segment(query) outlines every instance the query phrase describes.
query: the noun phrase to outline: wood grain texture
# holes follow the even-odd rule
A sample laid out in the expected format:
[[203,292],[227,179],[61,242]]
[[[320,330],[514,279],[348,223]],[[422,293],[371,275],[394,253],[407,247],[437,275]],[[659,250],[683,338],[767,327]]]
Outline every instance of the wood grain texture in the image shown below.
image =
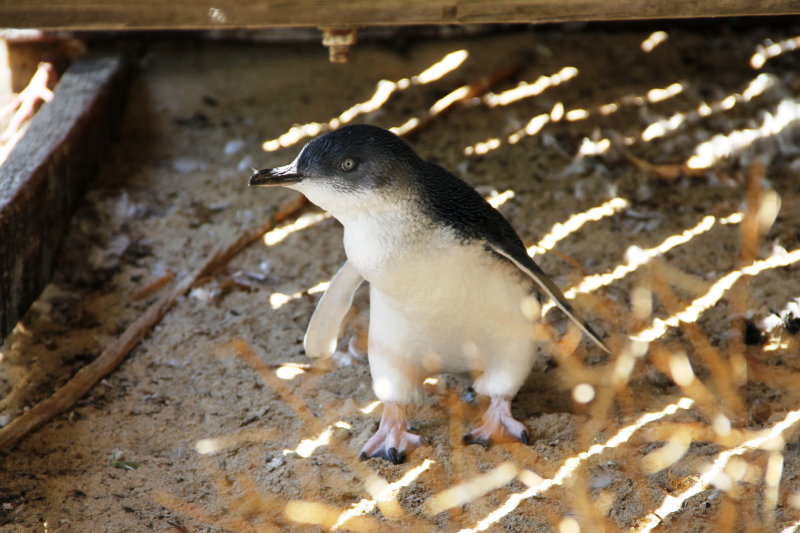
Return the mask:
[[29,129],[0,168],[0,340],[8,333],[50,280],[57,255],[71,215],[84,188],[94,174],[97,162],[107,145],[123,107],[127,84],[123,59],[116,56],[87,56],[74,62],[64,75],[56,88],[53,101],[42,107],[32,120]]
[[168,29],[247,28],[304,26],[359,26],[382,25],[552,22],[587,20],[614,20],[793,14],[800,13],[800,0],[653,0],[526,0],[509,1],[473,0],[388,0],[379,3],[365,0],[290,1],[270,0],[220,0],[213,2],[201,2],[194,0],[175,0],[168,3],[152,0],[0,0],[0,27],[85,30],[98,29]]

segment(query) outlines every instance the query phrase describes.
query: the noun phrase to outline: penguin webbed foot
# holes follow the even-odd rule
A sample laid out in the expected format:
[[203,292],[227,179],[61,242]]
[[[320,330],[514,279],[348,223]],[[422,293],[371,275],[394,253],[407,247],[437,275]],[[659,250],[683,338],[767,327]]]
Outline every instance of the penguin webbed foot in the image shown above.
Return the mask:
[[367,354],[359,348],[359,341],[355,335],[348,340],[340,342],[332,357],[334,364],[338,367],[343,367],[352,366],[358,364],[363,364],[367,362]]
[[386,403],[379,427],[375,434],[368,440],[361,450],[359,457],[363,460],[370,458],[380,458],[385,459],[395,464],[399,464],[404,461],[408,452],[427,443],[424,438],[408,431],[409,427],[405,412],[404,406],[398,404]]
[[525,426],[511,415],[510,406],[510,398],[503,396],[492,396],[490,405],[482,416],[481,425],[463,436],[463,443],[468,444],[478,444],[488,449],[490,445],[499,442],[518,441],[524,444],[529,444],[529,436]]

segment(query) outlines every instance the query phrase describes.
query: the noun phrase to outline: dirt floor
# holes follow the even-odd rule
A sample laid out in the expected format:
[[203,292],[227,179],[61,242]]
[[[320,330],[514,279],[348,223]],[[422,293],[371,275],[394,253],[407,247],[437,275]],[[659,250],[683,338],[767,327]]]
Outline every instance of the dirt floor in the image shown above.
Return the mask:
[[[69,411],[0,455],[0,530],[6,532],[271,531],[562,531],[794,531],[800,521],[800,445],[798,441],[800,250],[799,54],[791,51],[800,28],[766,19],[750,23],[652,27],[559,26],[457,39],[360,43],[347,65],[330,65],[321,46],[198,41],[126,42],[139,66],[120,136],[70,228],[54,281],[0,348],[0,427],[54,391],[113,340],[161,293],[135,294],[172,271],[179,279],[221,244],[260,224],[295,194],[288,190],[247,189],[250,169],[289,163],[305,140],[293,126],[339,119],[394,127],[428,115],[430,106],[461,86],[492,78],[490,92],[453,106],[428,122],[408,140],[422,156],[446,166],[495,200],[525,241],[553,251],[538,251],[536,260],[574,299],[606,337],[615,354],[605,358],[587,342],[576,349],[569,334],[557,344],[542,342],[540,361],[514,402],[514,414],[529,428],[532,444],[504,443],[488,449],[460,444],[484,403],[465,400],[466,377],[440,376],[414,414],[414,427],[431,442],[397,466],[375,459],[359,462],[356,455],[380,419],[366,364],[317,364],[302,352],[304,330],[325,283],[345,259],[339,223],[312,208],[235,257],[224,270],[190,291],[119,368]],[[740,245],[760,222],[766,232],[751,256]],[[367,323],[368,300],[360,293],[352,331]],[[447,56],[449,72],[415,77]],[[559,339],[565,330],[556,312],[548,316]],[[511,77],[494,76],[509,67],[519,68]]]

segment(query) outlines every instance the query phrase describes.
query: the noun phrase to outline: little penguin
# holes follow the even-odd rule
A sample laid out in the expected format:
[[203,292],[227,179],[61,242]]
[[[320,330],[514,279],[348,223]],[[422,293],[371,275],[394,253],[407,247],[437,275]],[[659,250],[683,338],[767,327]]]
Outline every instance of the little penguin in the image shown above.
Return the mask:
[[406,142],[390,131],[372,125],[349,125],[310,140],[288,166],[253,171],[249,185],[289,187],[305,195],[310,201],[333,215],[343,226],[346,261],[337,272],[312,315],[304,340],[305,351],[312,357],[331,356],[335,351],[342,324],[357,288],[366,280],[370,288],[370,317],[368,331],[368,356],[374,392],[384,406],[378,430],[362,447],[361,458],[382,457],[396,464],[403,461],[407,453],[427,441],[411,431],[406,408],[420,397],[424,379],[436,374],[469,372],[476,377],[473,390],[491,399],[478,427],[464,436],[464,442],[486,445],[495,440],[512,438],[527,443],[529,437],[523,424],[512,417],[510,403],[532,368],[536,353],[535,322],[542,319],[537,295],[549,298],[601,348],[609,351],[595,333],[578,316],[555,284],[528,255],[525,246],[508,221],[468,184],[438,165],[421,159]]

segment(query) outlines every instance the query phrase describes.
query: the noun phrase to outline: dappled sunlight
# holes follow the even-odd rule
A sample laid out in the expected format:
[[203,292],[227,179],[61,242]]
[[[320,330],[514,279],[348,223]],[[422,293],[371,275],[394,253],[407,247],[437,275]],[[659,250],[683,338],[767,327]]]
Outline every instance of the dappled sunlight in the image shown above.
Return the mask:
[[[327,121],[295,126],[263,146],[273,151],[358,120],[395,119],[393,133],[407,137],[434,123],[436,136],[479,118],[483,127],[435,144],[432,157],[473,176],[477,167],[487,180],[478,189],[492,207],[530,216],[529,230],[554,217],[552,212],[537,215],[529,197],[540,186],[525,179],[525,168],[553,173],[547,198],[564,203],[564,214],[526,248],[535,261],[560,259],[575,269],[563,293],[602,335],[611,353],[600,355],[577,329],[539,319],[555,306],[532,299],[522,302],[522,313],[536,324],[532,339],[551,356],[521,390],[514,407],[533,444],[494,442],[489,450],[463,445],[463,433],[474,427],[485,405],[458,375],[420,376],[416,383],[427,399],[410,414],[408,429],[426,440],[424,446],[408,452],[405,464],[389,464],[378,458],[360,461],[358,452],[378,425],[384,405],[377,400],[398,384],[390,378],[376,378],[370,388],[369,369],[363,362],[346,378],[334,359],[317,363],[280,362],[274,345],[258,357],[244,349],[242,357],[255,368],[288,415],[283,436],[270,429],[198,440],[194,449],[204,457],[239,446],[253,455],[256,470],[267,453],[266,482],[292,478],[292,491],[274,490],[264,507],[222,506],[251,525],[280,528],[309,526],[327,531],[476,531],[552,529],[560,532],[681,529],[687,520],[729,525],[746,503],[770,530],[800,530],[800,492],[790,483],[797,469],[782,450],[800,423],[800,409],[791,411],[798,366],[787,358],[797,350],[794,291],[774,292],[797,268],[743,282],[768,271],[800,264],[800,249],[785,251],[795,235],[785,222],[797,200],[784,192],[786,173],[798,166],[787,133],[800,123],[800,99],[785,98],[795,82],[778,74],[738,69],[716,86],[697,73],[696,65],[642,79],[603,79],[613,88],[600,92],[581,83],[600,70],[559,55],[545,60],[547,74],[519,82],[520,66],[504,58],[479,72],[472,57],[468,78],[461,69],[471,55],[458,49],[413,77],[379,81],[368,99],[351,105]],[[305,278],[289,284],[280,276],[255,294],[268,300],[274,319],[286,321],[292,359],[303,362],[302,331],[313,304],[331,283]],[[619,58],[670,67],[687,56],[675,46],[681,35],[658,31],[628,39]],[[762,139],[775,138],[781,158],[761,179],[771,180],[755,205],[743,190],[751,148]],[[262,235],[264,246],[302,246],[306,238],[289,237],[324,222],[330,215],[313,211]],[[800,45],[800,36],[759,47],[750,62],[754,68]],[[358,305],[345,318],[334,346],[347,346],[348,335],[367,321]],[[413,109],[395,109],[400,91],[434,82],[454,72],[453,82],[415,91]],[[634,145],[659,163],[626,168],[627,146]],[[493,191],[491,177],[508,170],[521,180]],[[468,359],[485,347],[455,339],[454,346]],[[773,187],[786,197],[782,227],[769,231],[781,206]],[[713,488],[715,503],[704,507],[690,499]],[[747,243],[749,221],[761,228]],[[563,252],[567,245],[582,251],[575,259]],[[503,63],[514,68],[485,73]],[[539,385],[556,380],[553,392]],[[673,176],[657,170],[674,166]]]
[[576,155],[576,158],[580,159],[586,157],[596,156],[601,155],[609,151],[611,147],[611,140],[607,138],[604,138],[594,141],[588,138],[584,137]]
[[800,45],[800,36],[796,36],[776,42],[769,39],[756,47],[756,50],[750,59],[750,66],[754,69],[761,69],[769,60],[791,51],[797,50]]
[[[596,106],[590,109],[584,108],[574,108],[567,110],[562,102],[556,102],[549,113],[544,113],[534,116],[522,127],[507,135],[503,139],[497,136],[489,138],[464,148],[463,153],[468,156],[477,155],[482,155],[499,148],[505,143],[511,145],[519,143],[523,138],[537,135],[546,125],[563,121],[572,122],[577,122],[589,119],[594,113],[605,116],[615,113],[625,106],[633,106],[640,107],[650,103],[661,102],[681,94],[685,88],[683,84],[676,82],[662,88],[653,88],[643,95],[626,95],[616,101]],[[610,139],[601,139],[593,142],[596,149],[591,154],[586,146],[586,155],[597,155],[606,151],[611,147]],[[554,86],[550,84],[545,87]]]
[[214,453],[246,443],[268,442],[273,441],[278,437],[278,432],[274,429],[269,428],[265,429],[260,429],[248,430],[215,438],[200,439],[195,444],[195,450],[202,455],[214,454]]
[[[688,499],[705,490],[714,487],[727,491],[731,491],[741,479],[732,479],[730,471],[726,471],[726,467],[733,458],[748,452],[758,450],[765,450],[778,453],[770,457],[781,457],[780,464],[782,466],[782,458],[780,452],[786,444],[782,434],[800,421],[800,410],[789,411],[783,419],[754,437],[734,448],[724,451],[717,456],[712,463],[689,488],[678,493],[668,495],[657,509],[647,514],[639,525],[631,529],[632,532],[643,533],[651,531],[672,514],[678,511]],[[775,460],[771,479],[767,479],[767,493],[772,486],[776,491],[780,473]],[[765,512],[771,516],[777,499],[773,494],[771,501],[765,502]],[[769,464],[766,473],[770,474]]]
[[365,414],[369,414],[373,412],[381,403],[379,400],[375,400],[359,410],[361,413]]
[[484,76],[459,87],[433,103],[427,111],[408,119],[400,125],[388,129],[399,136],[406,136],[420,129],[447,111],[453,108],[458,104],[463,104],[474,100],[486,92],[496,84],[512,77],[522,68],[519,64],[510,64]]
[[311,457],[315,450],[322,446],[330,444],[333,433],[336,428],[348,430],[353,427],[348,423],[343,421],[339,421],[334,424],[325,428],[318,436],[314,438],[304,439],[298,444],[296,448],[292,450],[288,449],[283,449],[283,455],[295,454],[301,457],[306,458]]
[[780,533],[794,533],[800,530],[800,520],[797,520],[788,526],[783,529],[782,529]]
[[552,226],[550,230],[538,243],[527,248],[528,254],[532,257],[544,253],[553,249],[559,242],[580,229],[589,222],[595,222],[614,215],[620,212],[629,206],[629,202],[626,198],[616,197],[599,205],[581,213],[572,214],[564,223],[557,223]]
[[275,373],[278,378],[289,381],[300,375],[305,373],[309,365],[296,364],[292,363],[285,363],[276,369]]
[[380,504],[395,503],[399,492],[403,488],[408,486],[414,482],[420,475],[431,467],[435,462],[430,459],[425,459],[421,464],[411,468],[398,480],[392,483],[386,483],[383,479],[374,477],[368,485],[372,498],[364,498],[350,508],[340,514],[332,529],[335,530],[346,525],[348,521],[355,517],[368,514],[374,510],[376,506],[380,506],[382,511],[387,515],[387,506]]
[[791,252],[775,254],[766,259],[758,260],[743,268],[728,273],[716,281],[703,296],[697,298],[681,311],[665,319],[656,318],[651,326],[631,336],[635,340],[641,342],[650,342],[661,337],[670,329],[679,326],[681,322],[688,323],[693,323],[707,310],[716,305],[742,276],[755,276],[766,270],[788,266],[800,261],[800,248]]
[[427,512],[434,515],[457,506],[461,506],[481,497],[488,493],[505,485],[514,480],[519,471],[518,467],[510,462],[503,462],[492,470],[444,490],[430,498],[426,503]]
[[737,105],[748,102],[764,93],[776,85],[777,79],[771,74],[760,74],[751,80],[741,93],[733,93],[717,101],[710,103],[703,102],[694,109],[687,112],[677,112],[666,118],[650,123],[642,132],[640,136],[641,140],[648,142],[673,132],[684,125],[715,114],[733,109]]
[[694,154],[686,161],[686,166],[691,169],[705,169],[713,166],[720,161],[740,152],[759,140],[774,136],[791,126],[795,126],[800,118],[800,100],[786,98],[781,101],[773,113],[763,112],[759,125],[754,128],[746,128],[734,131],[728,134],[717,134],[709,140],[699,144],[695,149]]
[[614,101],[598,105],[592,109],[604,117],[620,111],[623,107],[642,107],[649,103],[657,103],[662,102],[679,95],[683,93],[686,87],[682,82],[674,82],[664,87],[656,87],[643,94],[629,94],[621,97]]
[[629,247],[625,252],[626,262],[618,265],[610,271],[603,274],[596,274],[585,277],[581,282],[565,291],[565,296],[571,300],[579,294],[587,294],[624,278],[656,258],[662,256],[674,248],[690,242],[694,238],[711,230],[717,223],[725,225],[739,223],[743,218],[743,214],[737,212],[723,218],[719,218],[709,215],[705,217],[693,227],[685,230],[679,234],[671,235],[655,247],[642,249],[636,246]]
[[515,192],[511,190],[507,190],[501,193],[494,191],[486,197],[487,202],[491,205],[496,209],[500,207],[510,200],[515,197]]
[[648,53],[652,52],[655,48],[664,42],[668,39],[668,33],[664,31],[659,30],[652,33],[644,40],[641,42],[640,47],[644,53]]
[[281,242],[290,235],[294,233],[314,226],[327,219],[331,218],[330,214],[325,211],[320,213],[307,213],[302,215],[293,221],[278,227],[264,234],[262,238],[263,242],[266,246],[273,246]]
[[293,145],[303,140],[340,127],[352,121],[357,117],[371,113],[379,109],[396,93],[417,85],[424,85],[440,79],[461,66],[470,54],[465,50],[459,50],[450,53],[417,75],[395,81],[385,80],[379,81],[371,98],[363,102],[355,104],[337,116],[324,123],[315,122],[291,127],[288,131],[276,138],[264,142],[262,146],[263,150],[270,152]]
[[472,527],[463,529],[458,533],[471,533],[486,530],[514,510],[525,500],[541,494],[556,486],[562,485],[574,476],[578,468],[586,464],[589,459],[600,454],[609,449],[616,448],[629,441],[634,434],[644,426],[680,411],[689,409],[695,404],[691,398],[682,398],[658,412],[647,413],[641,416],[633,423],[618,430],[615,435],[602,444],[592,445],[589,449],[563,461],[553,478],[544,479],[532,472],[527,475],[520,474],[519,479],[529,485],[528,489],[520,493],[513,494],[503,503]]
[[279,309],[290,302],[299,299],[305,294],[316,294],[325,292],[330,285],[330,280],[319,283],[306,290],[296,292],[292,294],[287,294],[276,291],[269,295],[269,299],[270,305],[273,310]]
[[539,95],[547,89],[561,84],[576,77],[580,73],[577,68],[570,66],[566,66],[556,73],[549,76],[545,75],[541,76],[533,83],[525,82],[520,82],[515,88],[504,91],[500,93],[488,93],[481,100],[485,105],[491,108],[508,105],[526,98]]
[[766,344],[762,346],[761,350],[764,352],[780,351],[789,349],[792,345],[787,341],[776,339],[769,339]]

